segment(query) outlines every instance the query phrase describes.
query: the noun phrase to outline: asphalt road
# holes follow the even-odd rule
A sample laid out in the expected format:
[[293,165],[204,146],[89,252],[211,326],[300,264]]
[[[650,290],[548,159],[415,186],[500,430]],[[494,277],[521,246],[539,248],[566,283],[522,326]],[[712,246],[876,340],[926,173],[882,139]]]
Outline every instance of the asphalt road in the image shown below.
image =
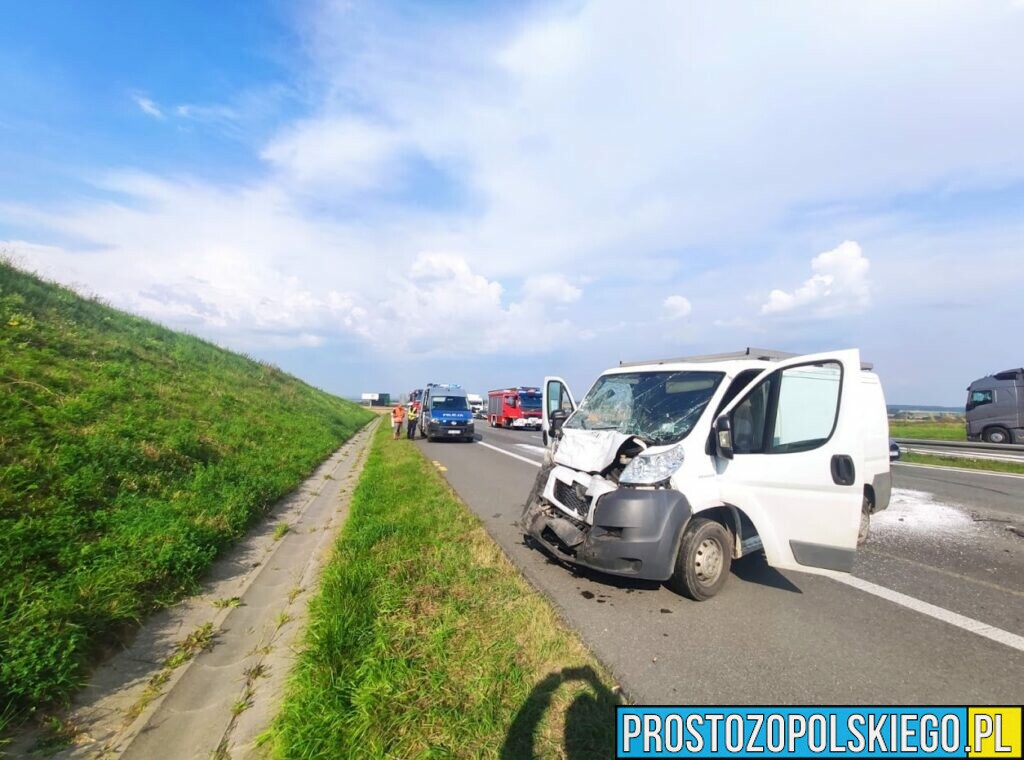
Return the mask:
[[1024,519],[1024,479],[902,466],[896,466],[894,504],[874,520],[869,544],[859,554],[853,586],[822,575],[773,570],[759,554],[734,563],[732,578],[718,597],[700,604],[681,597],[658,584],[626,581],[594,573],[569,570],[525,543],[516,522],[543,455],[538,432],[496,430],[479,421],[476,443],[419,442],[428,458],[445,467],[444,475],[529,580],[549,597],[637,703],[782,703],[975,704],[1024,702]]

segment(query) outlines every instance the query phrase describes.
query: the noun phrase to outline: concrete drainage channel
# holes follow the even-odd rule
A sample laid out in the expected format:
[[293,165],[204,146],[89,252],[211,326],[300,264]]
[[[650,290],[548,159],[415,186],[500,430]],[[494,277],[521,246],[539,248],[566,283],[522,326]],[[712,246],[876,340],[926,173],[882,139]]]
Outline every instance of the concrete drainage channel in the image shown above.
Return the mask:
[[[213,565],[202,593],[154,616],[136,633],[133,644],[96,670],[64,721],[75,738],[57,757],[190,758],[230,757],[235,760],[259,755],[256,741],[275,716],[302,632],[308,603],[348,507],[378,419],[359,432],[328,459],[297,490],[276,507],[260,527]],[[13,753],[32,750],[32,738],[24,737],[24,747],[12,746]]]

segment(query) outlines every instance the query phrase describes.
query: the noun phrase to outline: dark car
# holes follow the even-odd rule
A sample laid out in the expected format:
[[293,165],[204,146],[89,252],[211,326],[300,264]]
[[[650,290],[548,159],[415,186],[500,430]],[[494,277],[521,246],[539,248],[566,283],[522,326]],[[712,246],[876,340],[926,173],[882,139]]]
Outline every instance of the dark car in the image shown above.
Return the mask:
[[898,444],[894,440],[890,438],[889,441],[889,457],[890,461],[899,460],[902,452]]

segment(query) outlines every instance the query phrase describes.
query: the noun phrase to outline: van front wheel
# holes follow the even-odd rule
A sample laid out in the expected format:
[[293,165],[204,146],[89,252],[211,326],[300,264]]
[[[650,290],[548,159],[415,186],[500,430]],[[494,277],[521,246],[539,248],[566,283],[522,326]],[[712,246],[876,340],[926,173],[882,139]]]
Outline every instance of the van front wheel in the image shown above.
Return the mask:
[[683,535],[673,574],[666,584],[672,589],[696,601],[704,601],[716,595],[727,580],[731,566],[732,540],[730,532],[720,523],[701,517],[692,518]]

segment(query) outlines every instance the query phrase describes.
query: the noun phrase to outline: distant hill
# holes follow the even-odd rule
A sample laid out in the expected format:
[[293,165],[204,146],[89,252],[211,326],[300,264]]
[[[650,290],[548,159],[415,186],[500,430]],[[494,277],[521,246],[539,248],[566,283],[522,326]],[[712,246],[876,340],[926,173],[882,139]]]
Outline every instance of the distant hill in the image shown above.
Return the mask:
[[94,656],[149,612],[171,603],[192,588],[218,552],[243,534],[246,528],[373,415],[352,403],[327,394],[273,367],[108,307],[0,262],[0,627],[0,724],[66,697],[80,685]]
[[887,409],[890,414],[902,412],[924,412],[943,413],[958,414],[962,415],[965,409],[961,406],[957,407],[922,405],[888,405]]

